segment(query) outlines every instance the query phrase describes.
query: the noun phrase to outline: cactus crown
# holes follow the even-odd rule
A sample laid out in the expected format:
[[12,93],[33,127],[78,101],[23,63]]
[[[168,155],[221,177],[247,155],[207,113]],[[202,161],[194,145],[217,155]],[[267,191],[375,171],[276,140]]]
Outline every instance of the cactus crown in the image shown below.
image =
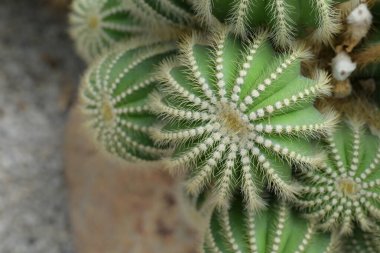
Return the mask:
[[378,191],[380,184],[380,140],[379,136],[371,134],[363,125],[354,120],[347,120],[338,127],[335,132],[328,135],[326,148],[329,153],[329,159],[321,170],[308,172],[305,176],[302,198],[298,204],[307,212],[309,217],[318,220],[322,228],[327,230],[338,229],[343,233],[351,233],[356,221],[362,229],[372,231],[375,227],[374,217],[377,221],[380,217],[380,204]]
[[[189,3],[184,1],[158,0],[153,1],[147,0],[75,0],[72,5],[72,12],[69,17],[70,25],[70,33],[76,42],[77,50],[84,59],[89,63],[119,41],[137,36],[153,34],[159,38],[166,38],[170,35],[176,37],[179,32],[190,28],[197,29],[201,26],[197,25],[195,14],[191,10]],[[165,25],[165,29],[160,28]]]
[[317,71],[315,80],[305,78],[300,75],[300,61],[310,55],[300,46],[281,57],[276,55],[266,38],[266,33],[262,33],[244,46],[224,29],[210,40],[212,42],[202,42],[196,35],[185,38],[181,45],[181,58],[179,62],[169,61],[161,65],[160,74],[163,85],[160,92],[165,96],[157,95],[152,98],[152,108],[169,123],[154,134],[154,138],[160,142],[172,144],[176,150],[174,155],[169,162],[169,166],[175,169],[183,168],[187,169],[194,168],[187,184],[188,191],[196,194],[206,185],[209,180],[216,181],[218,194],[218,203],[222,205],[229,197],[232,190],[237,187],[243,189],[249,207],[255,208],[260,206],[261,201],[258,195],[262,187],[259,182],[263,181],[282,197],[292,198],[297,190],[291,182],[291,168],[289,163],[296,163],[304,165],[318,165],[324,157],[305,139],[319,136],[331,128],[336,120],[334,114],[321,114],[311,105],[316,97],[329,93],[328,78],[324,72]]
[[154,75],[147,75],[145,71],[153,72],[154,68],[158,62],[175,51],[175,43],[169,41],[165,42],[161,41],[158,42],[151,38],[136,38],[123,45],[104,56],[94,65],[88,70],[83,79],[83,102],[85,110],[88,115],[93,128],[97,137],[109,152],[116,154],[120,157],[130,161],[141,160],[154,160],[160,158],[164,152],[154,146],[153,142],[149,136],[152,130],[152,125],[155,118],[146,102],[150,93],[158,82]]
[[72,12],[69,17],[70,25],[71,23],[70,32],[71,36],[75,39],[78,52],[87,62],[91,61],[120,39],[143,33],[143,29],[133,18],[129,10],[122,4],[121,0],[100,0],[96,1],[92,0],[79,0],[73,1],[72,8]]

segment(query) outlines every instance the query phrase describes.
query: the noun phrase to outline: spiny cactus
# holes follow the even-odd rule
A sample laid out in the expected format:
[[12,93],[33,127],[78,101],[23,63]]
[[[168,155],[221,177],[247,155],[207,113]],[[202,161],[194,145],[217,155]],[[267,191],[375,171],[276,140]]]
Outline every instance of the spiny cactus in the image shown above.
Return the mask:
[[159,29],[160,33],[165,32],[161,29],[164,25],[166,29],[174,28],[181,29],[186,29],[200,27],[194,13],[193,12],[189,0],[124,0],[127,6],[129,6],[134,14],[141,22],[150,27],[153,32],[157,32],[156,29]]
[[88,62],[92,61],[95,57],[99,55],[116,42],[131,36],[140,34],[144,32],[143,28],[133,17],[131,13],[121,0],[74,0],[72,4],[72,12],[69,17],[70,25],[70,33],[75,41],[78,53]]
[[202,42],[199,36],[194,35],[187,38],[181,44],[181,61],[168,61],[160,67],[160,75],[163,83],[162,92],[163,96],[156,94],[152,100],[152,108],[166,120],[167,125],[152,135],[159,142],[173,144],[175,151],[167,165],[175,171],[188,170],[192,173],[186,187],[190,192],[196,194],[211,180],[216,181],[218,194],[217,203],[221,205],[228,203],[231,191],[240,188],[244,191],[248,206],[253,209],[263,206],[259,193],[262,189],[262,181],[282,197],[292,198],[297,191],[296,185],[291,180],[292,171],[289,162],[298,163],[304,166],[317,165],[323,161],[323,157],[314,146],[311,137],[316,137],[330,129],[334,124],[336,119],[334,113],[320,114],[313,106],[314,98],[329,94],[328,78],[324,72],[316,71],[316,81],[300,76],[300,61],[310,56],[301,46],[282,56],[276,55],[268,42],[266,33],[262,33],[245,45],[224,30],[214,35],[211,42]]
[[[70,17],[72,34],[83,57],[89,61],[103,54],[87,71],[82,83],[82,103],[97,138],[108,151],[128,161],[149,161],[165,158],[170,172],[185,172],[187,176],[186,189],[202,206],[200,211],[208,218],[206,224],[197,224],[208,227],[203,250],[208,253],[296,253],[379,252],[380,209],[380,110],[355,85],[359,84],[375,94],[376,83],[380,82],[380,49],[379,44],[380,2],[376,0],[73,0],[73,12]],[[342,114],[357,116],[340,123],[338,129],[334,129],[338,120],[337,113],[314,108],[326,101]],[[336,100],[328,97],[332,89],[336,97],[344,97],[355,91],[361,99]],[[308,52],[307,47],[313,48],[313,55]],[[181,38],[179,49],[175,41]],[[294,204],[298,209],[289,209]]]
[[234,31],[240,35],[246,35],[256,27],[269,25],[276,41],[279,46],[288,46],[293,42],[296,35],[307,32],[310,28],[314,29],[313,36],[313,41],[326,42],[330,41],[333,35],[339,31],[339,18],[338,13],[334,10],[333,5],[337,3],[347,1],[345,0],[294,0],[290,1],[280,0],[236,0],[232,1],[228,0],[195,0],[195,7],[199,14],[208,23],[212,25],[214,16],[221,21],[227,23],[233,27]]
[[175,52],[176,46],[174,42],[162,41],[156,41],[151,38],[136,38],[103,56],[96,64],[92,65],[83,78],[82,88],[83,106],[98,139],[108,151],[122,158],[130,161],[141,160],[154,160],[163,156],[163,150],[156,148],[149,136],[156,117],[150,113],[150,109],[147,103],[148,96],[154,88],[157,83],[157,79],[153,74],[156,66],[163,58]]
[[364,232],[358,228],[356,228],[351,236],[345,238],[342,244],[342,248],[341,253],[376,253],[380,252],[380,237],[378,233],[379,232],[370,233]]
[[334,253],[338,245],[336,237],[318,232],[315,226],[287,207],[286,203],[272,201],[266,210],[258,213],[246,210],[242,204],[242,200],[238,198],[232,202],[230,207],[215,211],[212,216],[206,235],[204,248],[206,253],[300,253]]
[[[127,38],[144,34],[153,34],[157,37],[166,37],[169,35],[176,34],[172,37],[178,36],[179,30],[193,28],[194,30],[197,26],[196,19],[189,6],[184,0],[156,0],[152,1],[148,0],[74,0],[72,4],[72,12],[69,17],[70,23],[70,33],[74,40],[79,54],[89,63],[117,42]],[[166,29],[161,29],[163,25]]]
[[350,233],[356,221],[363,230],[370,231],[375,228],[375,221],[380,219],[380,139],[378,135],[374,135],[360,123],[354,120],[347,120],[340,124],[338,128],[334,133],[330,133],[327,139],[326,151],[328,150],[329,159],[321,169],[308,172],[304,179],[303,194],[297,204],[307,213],[310,218],[318,220],[320,224],[321,228],[329,230],[333,229],[337,229],[343,233]]

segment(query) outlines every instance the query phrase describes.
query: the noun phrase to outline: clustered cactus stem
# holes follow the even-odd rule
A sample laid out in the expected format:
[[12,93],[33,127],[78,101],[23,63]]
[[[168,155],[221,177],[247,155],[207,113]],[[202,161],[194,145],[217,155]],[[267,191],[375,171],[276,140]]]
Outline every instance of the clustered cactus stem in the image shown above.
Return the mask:
[[[72,37],[76,38],[76,42],[77,50],[86,61],[90,61],[103,52],[110,46],[120,39],[128,36],[140,34],[144,32],[141,26],[131,18],[131,14],[127,8],[118,0],[101,0],[97,1],[89,0],[81,0],[79,1],[74,1],[72,6],[73,12],[69,17],[71,25],[70,33]],[[123,16],[123,20],[119,18]]]
[[336,236],[332,237],[325,233],[321,233],[316,230],[315,224],[308,222],[293,210],[288,207],[286,203],[271,200],[267,210],[258,213],[247,210],[241,204],[241,200],[238,195],[232,202],[231,206],[221,209],[211,215],[209,226],[206,233],[206,240],[204,249],[206,253],[224,253],[229,252],[238,253],[236,252],[245,253],[251,252],[258,253],[329,253],[336,251],[339,244]]
[[[71,24],[70,33],[73,38],[75,38],[77,50],[84,60],[91,62],[119,41],[143,35],[153,35],[156,37],[165,39],[169,36],[176,37],[185,30],[191,29],[201,29],[197,24],[195,14],[191,11],[190,4],[183,0],[178,0],[176,3],[171,0],[156,0],[152,1],[148,0],[74,0],[72,6],[72,12],[69,18]],[[166,29],[160,29],[163,25]]]
[[98,63],[89,69],[83,78],[83,100],[86,105],[85,110],[89,117],[90,123],[95,132],[96,137],[101,141],[108,151],[115,154],[124,159],[132,161],[141,160],[154,160],[160,158],[165,152],[164,150],[156,147],[150,137],[152,130],[152,125],[155,120],[155,116],[151,113],[151,109],[146,102],[150,93],[158,82],[157,78],[151,74],[145,74],[145,71],[153,70],[156,64],[166,56],[172,54],[176,50],[175,43],[171,41],[156,41],[151,38],[144,37],[129,40],[127,44],[119,47],[98,60]]
[[380,94],[378,85],[380,81],[380,1],[370,0],[73,0],[70,32],[75,41],[78,52],[90,64],[82,80],[81,103],[88,120],[89,127],[100,146],[116,157],[133,162],[162,161],[168,172],[185,174],[184,191],[189,199],[194,199],[193,207],[201,217],[197,222],[203,233],[202,253],[327,253],[380,252]]
[[[320,114],[312,105],[315,98],[329,94],[328,78],[325,72],[316,70],[315,80],[305,78],[300,75],[300,61],[309,57],[308,52],[302,47],[296,47],[282,57],[277,57],[268,43],[266,33],[262,33],[244,45],[236,41],[227,30],[222,30],[204,46],[197,36],[191,36],[184,39],[180,46],[179,62],[172,61],[164,63],[160,70],[163,87],[161,95],[155,95],[152,100],[152,107],[156,113],[163,116],[170,123],[154,134],[154,139],[166,143],[174,144],[176,151],[174,156],[169,161],[169,166],[175,170],[181,168],[189,169],[195,168],[187,184],[188,190],[196,195],[212,178],[217,182],[218,202],[221,206],[228,200],[234,183],[238,182],[239,187],[244,192],[248,206],[254,209],[263,205],[258,195],[261,190],[258,182],[264,181],[273,190],[285,198],[294,198],[297,190],[291,179],[292,168],[288,163],[303,164],[302,168],[317,166],[322,162],[324,157],[305,139],[319,136],[331,129],[337,119],[333,113]],[[237,65],[237,59],[244,59]],[[303,122],[297,120],[305,116]]]
[[[296,0],[292,1],[278,0],[270,0],[266,1],[260,0],[236,0],[232,1],[220,0],[204,0],[202,1],[194,1],[197,10],[200,16],[205,22],[211,26],[220,21],[225,22],[231,26],[235,33],[242,36],[247,36],[253,28],[269,24],[272,28],[272,35],[277,45],[284,47],[291,45],[294,41],[297,34],[303,32],[298,28],[305,25],[315,29],[311,34],[312,41],[319,43],[326,43],[330,42],[334,34],[339,33],[340,27],[338,12],[332,7],[334,3],[338,3],[343,1],[325,0]],[[304,10],[311,10],[309,12]]]
[[371,231],[376,225],[374,221],[380,218],[380,199],[378,193],[380,186],[380,173],[379,169],[380,161],[380,137],[377,135],[372,135],[361,122],[350,119],[340,125],[334,133],[330,133],[326,139],[329,155],[329,159],[320,171],[311,171],[307,173],[305,183],[312,182],[312,184],[306,184],[303,188],[302,200],[298,200],[298,204],[309,213],[308,216],[319,220],[322,228],[327,230],[338,229],[343,233],[351,233],[354,224],[356,221],[363,230]]

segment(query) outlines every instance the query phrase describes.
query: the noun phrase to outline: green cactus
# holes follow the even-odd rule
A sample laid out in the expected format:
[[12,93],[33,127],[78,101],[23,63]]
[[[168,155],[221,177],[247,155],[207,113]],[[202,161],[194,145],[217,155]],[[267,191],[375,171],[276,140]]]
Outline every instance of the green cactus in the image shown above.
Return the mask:
[[115,43],[120,40],[136,35],[144,33],[144,30],[138,22],[133,18],[131,13],[121,0],[74,0],[72,4],[72,11],[69,17],[70,25],[70,33],[74,40],[75,41],[78,53],[88,62],[92,61],[95,57],[99,55]]
[[334,125],[336,117],[333,113],[320,114],[312,105],[315,98],[329,94],[328,78],[323,71],[316,71],[316,81],[300,76],[300,61],[309,57],[308,52],[300,46],[283,56],[278,56],[267,41],[267,35],[263,32],[245,46],[224,30],[213,37],[211,42],[202,42],[199,36],[190,36],[181,43],[181,60],[177,61],[168,61],[161,66],[160,74],[163,85],[161,89],[163,96],[156,94],[152,100],[152,108],[165,119],[166,124],[161,130],[154,133],[153,138],[159,142],[173,144],[175,151],[167,165],[175,171],[190,170],[191,175],[186,188],[195,195],[211,180],[216,182],[218,195],[217,202],[221,205],[227,203],[231,192],[239,187],[244,191],[248,206],[254,209],[263,205],[259,194],[262,189],[260,182],[264,181],[272,189],[282,197],[292,198],[298,189],[291,179],[292,170],[289,162],[301,164],[305,167],[312,165],[317,165],[323,161],[324,156],[318,153],[311,139],[327,131]]
[[297,204],[306,212],[308,217],[318,220],[322,229],[330,230],[335,228],[345,234],[351,232],[356,221],[362,229],[368,231],[372,231],[376,228],[375,224],[380,218],[380,139],[378,133],[374,135],[360,123],[354,120],[347,120],[340,124],[338,128],[334,133],[330,133],[327,139],[326,150],[328,150],[328,159],[326,163],[321,169],[308,172],[304,179],[303,193]]
[[90,67],[83,78],[82,85],[82,101],[84,109],[88,116],[91,127],[95,132],[96,137],[108,151],[128,161],[145,160],[154,160],[159,158],[163,155],[164,151],[154,146],[152,141],[149,136],[152,129],[152,125],[155,121],[156,117],[150,113],[150,109],[147,104],[148,96],[154,88],[158,81],[156,77],[152,74],[157,64],[165,57],[175,52],[175,43],[170,41],[158,41],[151,38],[137,38],[131,40],[106,54],[96,63]]
[[275,42],[281,46],[289,46],[297,35],[308,32],[308,30],[313,29],[312,40],[318,42],[328,43],[339,30],[340,26],[338,13],[334,10],[333,5],[347,0],[276,0],[195,0],[195,7],[199,14],[206,22],[213,26],[215,22],[215,18],[230,25],[237,34],[245,36],[256,27],[269,25],[270,29],[273,34]]
[[380,252],[380,237],[378,233],[379,232],[371,233],[364,232],[358,228],[355,228],[353,234],[350,236],[344,239],[344,243],[342,243],[342,248],[341,253],[376,253]]
[[[175,2],[168,0],[74,0],[72,4],[72,12],[69,17],[70,25],[70,33],[76,44],[77,50],[84,60],[90,62],[117,42],[125,39],[144,34],[153,34],[158,37],[165,38],[170,35],[179,36],[180,30],[191,28],[196,29],[197,24],[196,19],[189,6],[184,0],[176,0]],[[165,29],[161,29],[164,25]]]
[[165,26],[165,29],[185,29],[185,30],[190,28],[194,29],[200,26],[199,25],[195,15],[192,10],[189,0],[123,0],[126,1],[126,5],[131,7],[132,11],[137,18],[154,32],[163,33],[162,27]]
[[[357,84],[367,85],[368,90],[380,81],[380,52],[378,28],[380,24],[380,5],[378,0],[114,0],[73,0],[70,32],[75,40],[79,52],[89,63],[98,58],[90,67],[83,78],[81,94],[83,107],[94,135],[106,150],[127,161],[152,161],[164,158],[170,172],[185,172],[187,176],[186,189],[198,202],[201,213],[205,215],[206,232],[203,251],[209,253],[295,253],[380,252],[378,232],[380,228],[380,150],[379,109],[364,96],[360,99],[348,98],[340,101],[327,98],[333,89],[334,94],[347,95],[358,90]],[[357,115],[341,122],[335,130],[338,117],[331,109],[317,110],[313,104],[323,105],[322,97],[343,115]],[[328,73],[318,68],[329,69],[333,77],[332,83]],[[308,52],[307,47],[312,47],[314,55]],[[179,49],[176,41],[180,38]],[[379,89],[372,94],[380,94]]]
[[267,210],[257,213],[246,210],[242,204],[242,199],[236,198],[232,202],[230,207],[214,211],[205,234],[205,238],[204,249],[206,253],[289,253],[331,253],[336,252],[338,245],[338,238],[327,233],[321,233],[316,230],[316,226],[310,223],[295,212],[287,207],[287,203],[271,201]]

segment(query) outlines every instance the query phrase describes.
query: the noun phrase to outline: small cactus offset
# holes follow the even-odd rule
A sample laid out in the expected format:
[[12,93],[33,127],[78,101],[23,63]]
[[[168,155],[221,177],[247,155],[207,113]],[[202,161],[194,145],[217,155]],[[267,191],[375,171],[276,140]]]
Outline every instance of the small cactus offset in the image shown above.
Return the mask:
[[[70,33],[76,43],[78,53],[89,63],[117,42],[129,38],[146,34],[153,34],[157,37],[166,37],[178,33],[182,30],[191,28],[195,29],[197,25],[195,16],[189,7],[189,4],[182,0],[173,1],[169,0],[156,0],[152,1],[146,0],[74,0],[72,4],[72,12],[69,18],[70,22]],[[160,27],[166,26],[164,30]]]
[[78,53],[88,62],[92,61],[92,60],[118,41],[130,37],[130,36],[144,33],[144,29],[133,17],[131,13],[121,0],[75,0],[72,4],[72,12],[69,17],[70,25],[70,33],[74,40],[75,40]]
[[316,170],[308,172],[305,176],[303,190],[302,199],[298,201],[299,206],[307,213],[310,218],[318,220],[321,228],[327,230],[338,230],[344,234],[351,233],[356,222],[362,230],[373,231],[378,228],[375,221],[380,221],[380,138],[378,134],[374,135],[362,124],[354,120],[347,120],[338,126],[334,133],[330,133],[327,139],[326,151],[328,150],[328,160],[321,170]]
[[275,201],[271,201],[267,210],[258,213],[246,210],[241,203],[241,199],[238,198],[233,200],[230,207],[214,211],[211,218],[209,226],[206,232],[204,249],[206,253],[292,253],[330,253],[337,252],[338,246],[338,241],[336,237],[326,233],[322,233],[316,230],[316,226],[310,223],[288,207],[286,203]]
[[117,49],[109,52],[105,55],[96,63],[90,67],[83,79],[82,88],[83,106],[88,116],[90,124],[98,139],[108,151],[126,160],[132,161],[141,160],[154,160],[160,158],[164,153],[164,151],[155,147],[149,136],[152,130],[152,125],[155,121],[155,116],[150,113],[150,109],[147,103],[148,97],[158,81],[154,75],[154,69],[160,60],[169,55],[175,52],[175,42],[165,41],[156,41],[150,38],[136,38],[121,46]]
[[284,46],[289,46],[294,40],[297,35],[301,35],[311,29],[314,30],[312,37],[314,42],[327,43],[332,39],[333,35],[339,32],[340,25],[337,11],[333,7],[333,5],[347,0],[294,0],[290,1],[282,0],[219,0],[195,0],[195,5],[200,15],[208,23],[214,23],[216,18],[231,25],[233,29],[237,34],[245,36],[249,34],[252,29],[262,26],[269,26],[277,45]]
[[181,45],[181,59],[177,61],[168,61],[161,66],[160,74],[163,85],[161,91],[164,96],[157,95],[152,98],[152,107],[156,113],[160,114],[167,124],[153,135],[154,139],[162,143],[174,145],[175,152],[168,165],[175,171],[182,168],[191,172],[187,187],[190,192],[197,194],[210,180],[216,182],[217,202],[221,205],[225,204],[236,187],[244,191],[248,206],[254,209],[263,205],[259,195],[263,187],[260,182],[264,182],[281,197],[292,198],[298,190],[291,178],[292,171],[290,163],[301,164],[305,168],[318,165],[323,161],[324,156],[319,153],[311,139],[319,136],[333,127],[336,118],[334,113],[321,114],[312,106],[315,98],[329,94],[328,78],[324,72],[316,71],[315,80],[308,79],[300,75],[300,61],[310,56],[303,47],[297,47],[282,57],[276,54],[268,42],[266,33],[262,33],[245,45],[236,40],[231,34],[224,30],[213,37],[210,42],[203,42],[196,35],[186,38]]

